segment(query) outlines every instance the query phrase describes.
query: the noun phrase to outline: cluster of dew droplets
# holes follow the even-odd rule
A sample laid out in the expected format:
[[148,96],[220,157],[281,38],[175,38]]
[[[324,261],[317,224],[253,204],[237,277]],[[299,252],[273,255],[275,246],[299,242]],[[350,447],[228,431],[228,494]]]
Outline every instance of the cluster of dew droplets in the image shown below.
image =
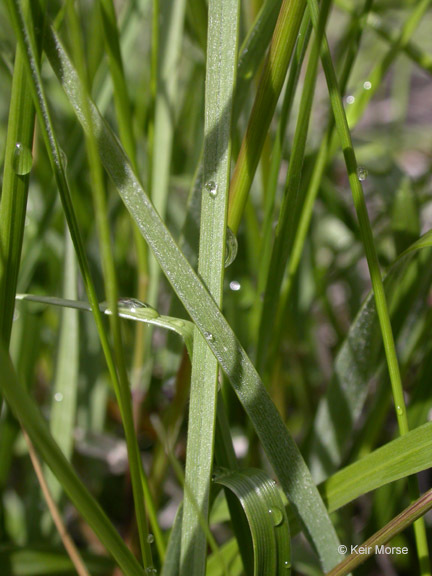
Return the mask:
[[31,171],[33,160],[31,151],[29,147],[19,142],[16,142],[12,158],[12,165],[14,172],[18,175],[22,176],[26,175]]

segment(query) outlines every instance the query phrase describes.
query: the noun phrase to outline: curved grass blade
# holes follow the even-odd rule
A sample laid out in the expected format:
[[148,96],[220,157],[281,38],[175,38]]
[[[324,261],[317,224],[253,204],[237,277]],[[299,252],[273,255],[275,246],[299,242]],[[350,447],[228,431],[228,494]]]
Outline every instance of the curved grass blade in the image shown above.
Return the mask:
[[264,574],[285,575],[289,576],[291,564],[290,547],[290,534],[288,521],[282,500],[275,483],[264,471],[251,469],[233,472],[225,469],[216,469],[213,480],[217,484],[224,486],[234,493],[239,500],[246,515],[251,533],[254,553],[254,576]]
[[[277,410],[264,388],[260,378],[247,355],[224,318],[214,300],[187,261],[161,220],[134,174],[120,146],[94,106],[92,106],[93,128],[96,132],[99,150],[103,163],[125,204],[157,258],[169,281],[203,336],[213,334],[206,341],[231,383],[253,424],[271,463],[298,516],[302,518],[307,533],[318,552],[325,569],[331,568],[338,560],[337,548],[338,541],[334,528],[297,446],[283,423]],[[58,38],[51,28],[45,36],[45,49],[51,64],[84,128],[88,129],[81,110],[80,95],[76,88],[76,74]]]
[[2,376],[0,383],[3,394],[11,409],[28,435],[41,456],[51,469],[75,506],[92,528],[102,543],[119,565],[127,576],[142,576],[144,572],[115,529],[103,511],[84,486],[52,437],[40,413],[24,387],[18,382],[10,359],[1,346],[0,351],[0,364],[2,368]]

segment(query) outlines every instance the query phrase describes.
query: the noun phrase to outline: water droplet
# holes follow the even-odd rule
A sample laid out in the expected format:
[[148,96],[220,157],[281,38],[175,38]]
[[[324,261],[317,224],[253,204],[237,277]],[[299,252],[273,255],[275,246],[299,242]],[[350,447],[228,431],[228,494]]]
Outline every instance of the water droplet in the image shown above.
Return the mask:
[[229,286],[232,291],[239,291],[241,289],[241,285],[238,281],[232,280],[234,281],[231,281]]
[[212,180],[205,184],[205,188],[208,193],[211,197],[216,197],[217,195],[218,188],[216,183]]
[[396,411],[399,416],[403,415],[404,411],[403,407],[402,407],[398,405],[396,408]]
[[284,562],[283,566],[285,570],[289,570],[291,567],[291,563],[288,561],[284,561]]
[[60,392],[56,392],[54,396],[54,400],[57,402],[61,402],[63,399],[63,394]]
[[355,96],[351,95],[348,95],[345,100],[348,105],[350,105],[354,103],[355,101]]
[[117,303],[119,308],[127,308],[131,310],[132,311],[134,311],[139,308],[151,308],[149,305],[135,298],[120,298]]
[[372,86],[371,82],[369,81],[365,81],[363,84],[363,88],[366,90],[370,90]]
[[17,175],[27,175],[30,171],[32,167],[33,160],[31,150],[26,146],[19,142],[15,146],[12,161],[13,169]]
[[153,312],[152,317],[157,317],[160,315],[155,308],[150,305],[135,298],[120,298],[117,303],[119,308],[126,308],[132,312],[136,312],[140,309],[146,309]]
[[357,168],[357,172],[358,180],[362,182],[366,180],[368,175],[368,170],[364,167],[360,166]]
[[59,148],[60,157],[63,168],[65,170],[67,169],[68,161],[67,157],[63,149],[61,148]]
[[229,227],[227,227],[226,234],[225,258],[225,268],[231,265],[235,259],[237,255],[238,247],[237,239],[235,235]]
[[147,543],[152,544],[154,541],[154,535],[150,533],[149,533],[147,537]]
[[284,518],[283,513],[278,507],[272,507],[272,508],[268,510],[268,511],[271,516],[273,523],[276,526],[280,526],[278,525],[282,524]]
[[206,331],[205,333],[204,331],[204,336],[206,340],[211,342],[214,341],[214,337],[212,333]]

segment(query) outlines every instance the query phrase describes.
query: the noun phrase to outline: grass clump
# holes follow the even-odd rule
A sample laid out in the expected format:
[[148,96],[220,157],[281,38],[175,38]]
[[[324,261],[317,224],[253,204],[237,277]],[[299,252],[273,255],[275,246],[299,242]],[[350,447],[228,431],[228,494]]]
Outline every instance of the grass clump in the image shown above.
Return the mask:
[[[2,4],[1,83],[2,179],[0,206],[0,307],[2,411],[0,421],[0,563],[8,574],[248,574],[381,574],[383,544],[404,551],[385,558],[399,574],[430,574],[427,513],[430,508],[430,309],[431,265],[429,114],[431,42],[427,31],[432,19],[429,0],[393,3],[298,0],[165,2],[56,2],[8,0]],[[343,557],[363,542],[372,553]]]

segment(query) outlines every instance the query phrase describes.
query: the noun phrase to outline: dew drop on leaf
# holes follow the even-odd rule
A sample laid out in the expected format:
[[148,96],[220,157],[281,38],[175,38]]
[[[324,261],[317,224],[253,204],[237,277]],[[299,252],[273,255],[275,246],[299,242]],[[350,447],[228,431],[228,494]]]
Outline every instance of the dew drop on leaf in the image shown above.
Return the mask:
[[368,175],[368,172],[366,168],[361,166],[360,165],[357,169],[357,172],[358,180],[362,182],[363,181],[365,181]]
[[16,143],[13,155],[12,162],[14,172],[18,175],[27,175],[30,171],[32,167],[33,160],[31,150],[20,142]]
[[205,189],[211,197],[215,197],[217,196],[218,188],[216,183],[212,180],[206,183],[204,187]]
[[235,259],[237,255],[238,247],[237,239],[235,235],[229,227],[227,227],[226,234],[226,238],[225,261],[225,268],[231,265]]
[[274,526],[278,526],[282,523],[284,518],[283,515],[282,511],[277,507],[271,507],[268,512],[271,516]]

